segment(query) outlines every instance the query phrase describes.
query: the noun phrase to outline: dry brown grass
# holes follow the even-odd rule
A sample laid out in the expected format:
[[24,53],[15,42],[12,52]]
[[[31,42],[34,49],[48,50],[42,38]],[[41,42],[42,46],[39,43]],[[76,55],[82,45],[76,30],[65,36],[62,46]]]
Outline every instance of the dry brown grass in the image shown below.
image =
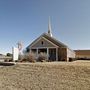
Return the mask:
[[76,62],[60,62],[56,63],[58,62],[50,63],[51,62],[47,63],[48,62],[43,63],[39,63],[25,64],[17,64],[14,66],[4,67],[0,67],[0,90],[90,90],[90,62],[86,61],[88,62],[78,62],[74,61]]

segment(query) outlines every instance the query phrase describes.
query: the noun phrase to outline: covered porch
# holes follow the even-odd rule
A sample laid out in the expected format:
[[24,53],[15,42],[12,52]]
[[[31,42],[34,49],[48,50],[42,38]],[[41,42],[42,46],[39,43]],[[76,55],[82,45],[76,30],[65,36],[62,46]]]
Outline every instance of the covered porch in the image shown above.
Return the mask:
[[58,48],[52,47],[54,48],[48,47],[50,48],[44,47],[41,48],[41,47],[37,48],[31,48],[30,51],[31,52],[35,54],[37,58],[39,54],[42,53],[46,54],[47,56],[47,60],[54,61],[58,61]]

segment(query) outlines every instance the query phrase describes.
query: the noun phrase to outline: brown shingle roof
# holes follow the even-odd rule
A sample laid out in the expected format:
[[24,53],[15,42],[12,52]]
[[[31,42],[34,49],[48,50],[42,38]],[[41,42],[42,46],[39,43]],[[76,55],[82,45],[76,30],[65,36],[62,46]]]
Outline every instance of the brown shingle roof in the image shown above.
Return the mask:
[[60,47],[67,47],[65,44],[59,41],[53,37],[50,36],[46,33],[44,33],[43,36],[44,37],[49,40],[55,44]]
[[68,47],[66,45],[61,42],[57,40],[53,37],[49,36],[47,33],[43,33],[43,34],[31,43],[27,48],[29,47],[36,41],[40,38],[43,37],[47,39],[53,43],[60,47]]

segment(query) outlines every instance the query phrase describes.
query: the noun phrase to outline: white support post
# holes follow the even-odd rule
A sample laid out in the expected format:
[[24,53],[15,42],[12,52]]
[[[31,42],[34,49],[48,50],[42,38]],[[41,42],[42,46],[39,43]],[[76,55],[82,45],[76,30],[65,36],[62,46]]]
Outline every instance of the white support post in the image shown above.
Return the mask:
[[36,56],[38,57],[38,49],[37,47],[37,52]]
[[49,49],[47,47],[47,61],[49,58]]
[[58,61],[58,48],[56,48],[56,61]]
[[31,50],[30,48],[30,52],[31,54]]

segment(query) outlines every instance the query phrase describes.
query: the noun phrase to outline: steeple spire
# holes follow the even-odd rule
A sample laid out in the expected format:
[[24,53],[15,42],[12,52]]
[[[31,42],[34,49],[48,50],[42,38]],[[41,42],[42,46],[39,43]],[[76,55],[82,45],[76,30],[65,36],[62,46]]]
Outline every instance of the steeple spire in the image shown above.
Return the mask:
[[52,32],[51,28],[50,17],[49,18],[48,29],[48,33],[52,38]]

